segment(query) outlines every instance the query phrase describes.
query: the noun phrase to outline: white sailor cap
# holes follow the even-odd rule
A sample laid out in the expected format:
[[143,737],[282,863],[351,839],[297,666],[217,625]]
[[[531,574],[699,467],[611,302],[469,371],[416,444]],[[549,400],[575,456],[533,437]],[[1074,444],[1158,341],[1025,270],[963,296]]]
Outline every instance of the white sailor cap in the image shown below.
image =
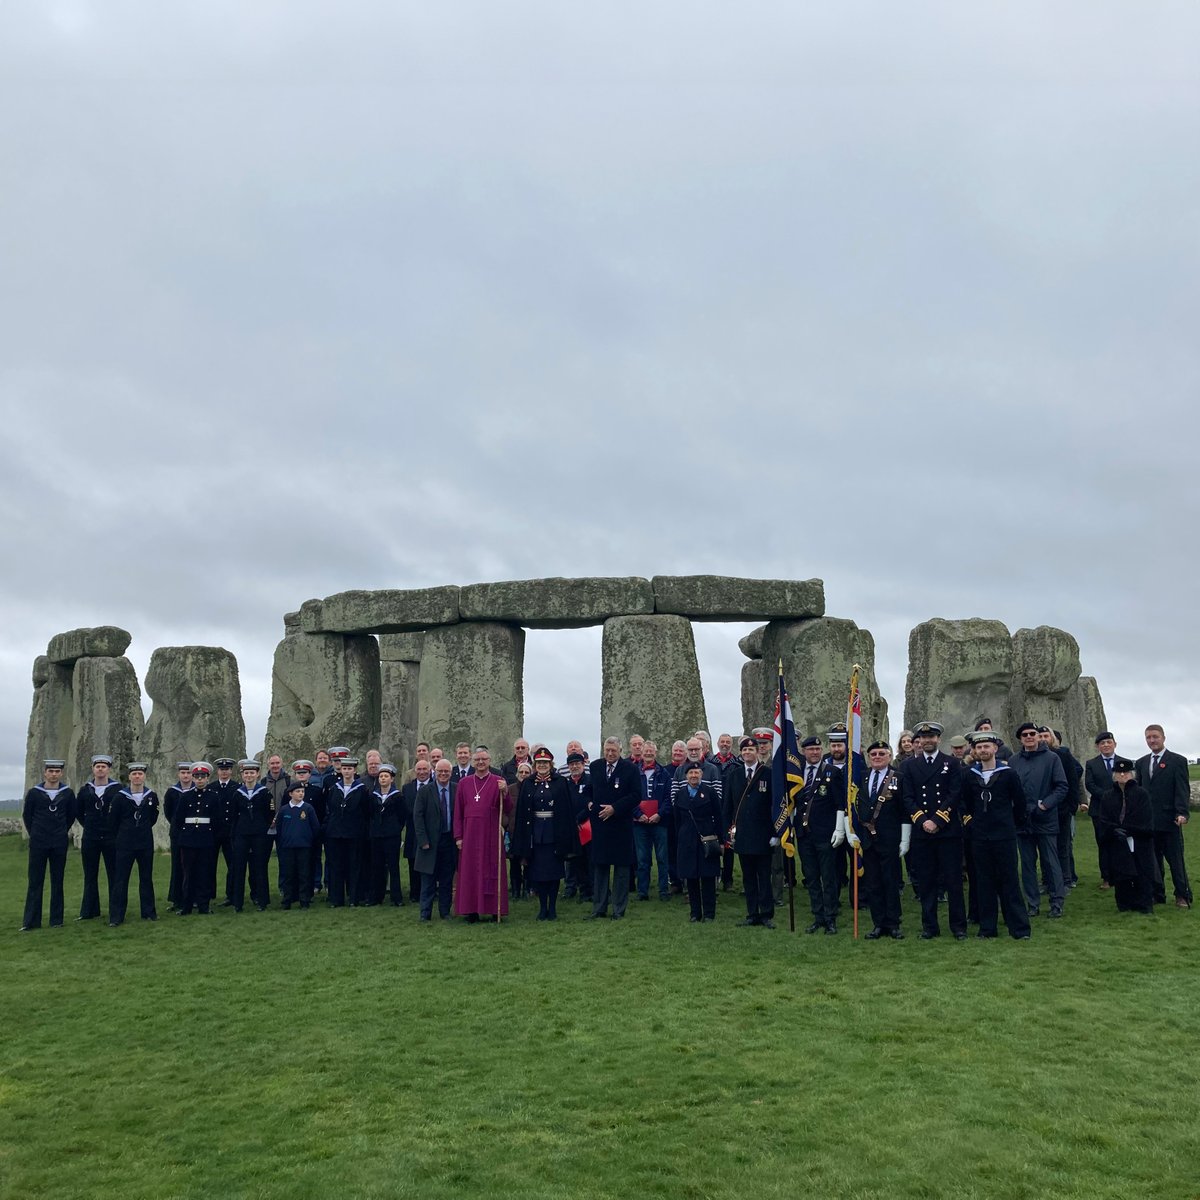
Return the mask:
[[91,756],[91,762],[93,766],[100,764],[104,764],[111,767],[114,761],[112,756],[108,754],[102,753]]

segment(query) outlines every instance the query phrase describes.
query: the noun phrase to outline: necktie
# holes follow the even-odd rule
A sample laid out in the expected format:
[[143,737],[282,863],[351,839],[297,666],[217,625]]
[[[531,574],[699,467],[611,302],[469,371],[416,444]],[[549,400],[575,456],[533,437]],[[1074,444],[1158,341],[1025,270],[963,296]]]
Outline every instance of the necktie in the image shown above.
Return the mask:
[[1153,775],[1159,766],[1159,753],[1152,754],[1151,765],[1151,769],[1150,774]]
[[606,771],[606,779],[611,780],[612,774],[614,768],[612,764],[608,764]]
[[870,798],[873,802],[877,798],[879,786],[879,771],[872,771],[870,790]]
[[449,807],[448,789],[444,787],[441,790],[441,797],[447,832],[451,826],[451,819]]
[[746,773],[747,782],[749,782],[753,775],[753,768],[747,766]]
[[1105,758],[1105,763],[1107,769],[1111,774],[1113,766],[1113,758]]
[[806,787],[811,787],[812,785],[815,773],[815,768],[810,765],[807,770]]

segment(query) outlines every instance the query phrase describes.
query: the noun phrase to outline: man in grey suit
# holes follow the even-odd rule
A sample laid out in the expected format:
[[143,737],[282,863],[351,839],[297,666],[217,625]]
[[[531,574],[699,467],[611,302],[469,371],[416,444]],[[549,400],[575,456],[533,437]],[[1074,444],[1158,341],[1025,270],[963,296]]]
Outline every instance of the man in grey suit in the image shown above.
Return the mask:
[[420,908],[420,922],[430,922],[435,895],[441,919],[449,919],[451,912],[452,890],[458,855],[453,835],[453,815],[457,782],[452,780],[453,764],[444,758],[438,761],[433,780],[417,787],[414,803],[413,820],[416,842],[414,866],[421,877]]
[[1184,860],[1183,826],[1187,823],[1190,788],[1187,760],[1183,756],[1165,748],[1165,734],[1162,725],[1152,724],[1145,729],[1145,739],[1150,752],[1138,760],[1136,766],[1136,781],[1149,793],[1153,812],[1153,838],[1159,878],[1155,884],[1155,903],[1165,903],[1165,879],[1161,873],[1164,857],[1171,872],[1176,907],[1190,909],[1192,902],[1192,894]]

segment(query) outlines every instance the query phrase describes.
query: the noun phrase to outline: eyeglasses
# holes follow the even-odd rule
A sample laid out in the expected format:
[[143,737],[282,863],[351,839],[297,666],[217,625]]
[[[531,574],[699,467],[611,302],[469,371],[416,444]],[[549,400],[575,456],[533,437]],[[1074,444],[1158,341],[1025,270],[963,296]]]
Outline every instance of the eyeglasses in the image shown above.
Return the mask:
[[1035,738],[1039,736],[1038,731],[1032,730],[1027,730],[1020,734],[1020,738]]

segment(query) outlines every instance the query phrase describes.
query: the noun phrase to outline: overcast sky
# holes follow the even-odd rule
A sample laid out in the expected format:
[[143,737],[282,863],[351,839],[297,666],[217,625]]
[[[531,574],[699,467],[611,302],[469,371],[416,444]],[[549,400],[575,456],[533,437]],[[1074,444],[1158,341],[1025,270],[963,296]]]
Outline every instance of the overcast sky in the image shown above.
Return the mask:
[[[239,656],[251,751],[260,748],[282,613],[337,590],[559,575],[693,573],[825,579],[828,610],[875,633],[880,682],[900,727],[909,628],[934,615],[1062,626],[1075,634],[1124,748],[1138,750],[1145,721],[1160,718],[1175,749],[1200,753],[1195,482],[1200,388],[1200,94],[1196,64],[1200,11],[1193,3],[630,4],[225,2],[7,2],[0,9],[0,403],[9,433],[2,477],[0,796],[19,791],[34,658],[56,631],[109,622],[129,629],[140,676],[156,645],[222,644]],[[555,744],[598,735],[599,631],[529,635],[526,732]],[[713,730],[739,725],[737,627],[709,626],[697,635]]]

